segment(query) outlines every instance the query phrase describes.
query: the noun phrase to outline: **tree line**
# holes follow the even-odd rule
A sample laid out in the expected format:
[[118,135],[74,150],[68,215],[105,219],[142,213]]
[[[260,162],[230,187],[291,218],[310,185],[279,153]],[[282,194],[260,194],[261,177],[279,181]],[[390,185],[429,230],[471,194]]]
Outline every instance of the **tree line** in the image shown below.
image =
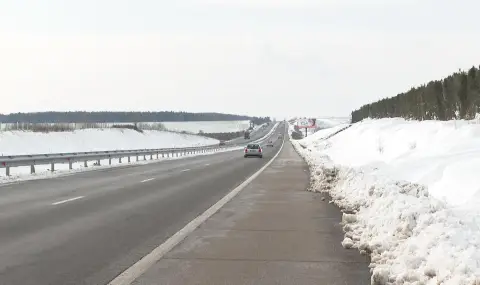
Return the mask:
[[480,69],[474,66],[466,72],[461,70],[441,80],[435,80],[421,86],[412,88],[407,92],[399,94],[397,96],[383,99],[373,103],[364,105],[351,113],[351,119],[352,123],[358,122],[366,118],[377,118],[402,117],[406,119],[423,120],[431,120],[474,119],[476,115],[480,110]]
[[260,124],[271,121],[269,117],[255,117],[240,115],[216,113],[200,113],[178,112],[169,111],[151,112],[92,112],[77,111],[73,112],[46,112],[24,113],[14,113],[6,115],[0,114],[0,122],[5,123],[15,123],[19,122],[24,123],[94,123],[117,122],[121,123],[142,122],[176,122],[199,121],[223,121],[246,120],[252,121],[256,124]]

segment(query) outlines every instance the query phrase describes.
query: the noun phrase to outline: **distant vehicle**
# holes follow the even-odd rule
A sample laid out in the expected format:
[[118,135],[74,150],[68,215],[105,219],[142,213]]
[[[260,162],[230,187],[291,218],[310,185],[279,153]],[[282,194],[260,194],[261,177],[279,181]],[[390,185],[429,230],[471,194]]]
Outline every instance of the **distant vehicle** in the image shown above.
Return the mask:
[[249,144],[245,147],[244,152],[244,157],[246,158],[250,156],[253,156],[261,158],[263,157],[263,153],[260,144]]
[[226,145],[226,142],[222,140],[219,142],[219,146],[223,146]]
[[244,139],[250,139],[250,132],[246,131],[244,135]]
[[269,140],[267,143],[267,147],[273,147],[274,145],[273,140]]

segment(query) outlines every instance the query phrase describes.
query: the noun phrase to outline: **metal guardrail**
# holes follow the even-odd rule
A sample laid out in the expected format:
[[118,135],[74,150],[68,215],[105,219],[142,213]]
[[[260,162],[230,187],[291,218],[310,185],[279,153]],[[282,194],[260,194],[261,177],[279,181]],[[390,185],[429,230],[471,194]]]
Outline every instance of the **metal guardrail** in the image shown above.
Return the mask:
[[51,165],[50,169],[51,173],[55,171],[55,164],[69,164],[69,169],[73,170],[73,163],[84,162],[84,167],[88,167],[87,162],[96,160],[96,165],[100,165],[100,160],[109,159],[109,165],[111,165],[113,159],[119,159],[119,163],[122,163],[122,158],[126,158],[130,164],[132,156],[137,162],[143,155],[143,160],[147,160],[148,155],[152,161],[156,156],[156,159],[168,157],[178,157],[193,154],[214,152],[231,148],[235,148],[252,141],[257,142],[265,140],[276,129],[275,125],[266,135],[259,139],[255,140],[248,140],[241,143],[221,146],[219,145],[211,145],[195,147],[175,148],[147,149],[125,150],[104,151],[84,152],[62,153],[36,154],[4,156],[0,156],[0,168],[6,168],[6,176],[10,176],[10,167],[30,166],[30,172],[35,174],[35,165]]

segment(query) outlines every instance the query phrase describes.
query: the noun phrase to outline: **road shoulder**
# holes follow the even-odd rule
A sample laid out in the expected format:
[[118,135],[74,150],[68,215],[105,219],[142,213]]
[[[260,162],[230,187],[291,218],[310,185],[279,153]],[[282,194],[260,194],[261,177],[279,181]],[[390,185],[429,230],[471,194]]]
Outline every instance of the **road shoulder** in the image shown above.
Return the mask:
[[294,150],[290,143],[286,143],[278,158],[261,174],[240,193],[140,277],[132,284],[319,284],[370,284],[370,277],[367,259],[354,250],[345,250],[340,243],[344,237],[339,223],[341,219],[340,211],[329,203],[321,200],[321,194],[306,191],[309,179],[307,166]]

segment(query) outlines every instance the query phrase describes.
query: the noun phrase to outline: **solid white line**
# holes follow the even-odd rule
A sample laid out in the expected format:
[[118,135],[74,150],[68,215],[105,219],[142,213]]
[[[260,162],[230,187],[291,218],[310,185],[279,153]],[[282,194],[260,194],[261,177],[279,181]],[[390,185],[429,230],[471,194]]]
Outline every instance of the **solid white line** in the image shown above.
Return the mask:
[[205,165],[205,166],[209,166],[211,164],[208,163],[206,164]]
[[183,169],[185,170],[181,170],[181,172],[186,172],[192,170],[190,169]]
[[142,183],[154,180],[156,178],[150,178],[148,179],[146,179],[139,182]]
[[281,147],[275,156],[260,169],[246,180],[199,216],[197,217],[155,249],[129,268],[127,269],[110,282],[108,285],[129,285],[144,273],[174,247],[187,237],[191,233],[233,198],[259,175],[277,158],[284,146],[286,136],[284,136]]
[[52,203],[52,205],[57,205],[69,202],[80,199],[84,198],[84,196],[79,196],[77,197],[76,197],[68,199],[61,201],[57,201],[59,202]]

